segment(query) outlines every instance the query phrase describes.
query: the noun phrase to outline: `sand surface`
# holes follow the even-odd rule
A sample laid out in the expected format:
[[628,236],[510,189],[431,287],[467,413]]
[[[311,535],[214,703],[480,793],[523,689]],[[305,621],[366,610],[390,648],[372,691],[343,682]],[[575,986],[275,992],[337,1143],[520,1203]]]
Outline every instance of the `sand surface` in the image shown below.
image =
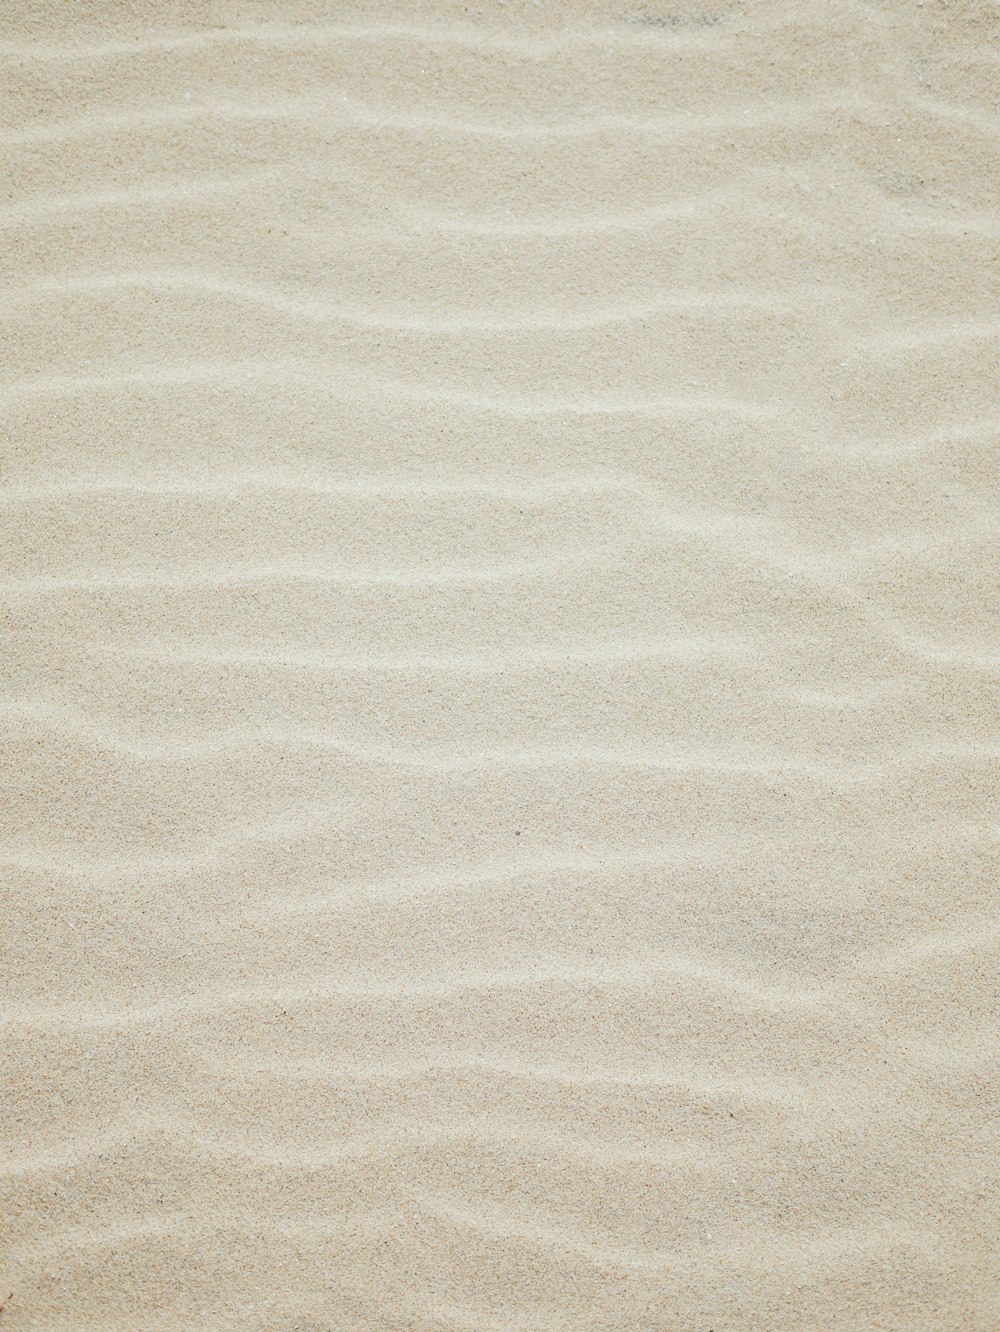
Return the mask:
[[997,848],[1000,362],[1000,11],[983,0],[741,4],[728,0],[56,2],[6,0],[0,18],[1,629],[0,1329],[241,1329],[475,1332],[783,1332],[794,1329],[996,1330],[1000,1325],[1000,923]]

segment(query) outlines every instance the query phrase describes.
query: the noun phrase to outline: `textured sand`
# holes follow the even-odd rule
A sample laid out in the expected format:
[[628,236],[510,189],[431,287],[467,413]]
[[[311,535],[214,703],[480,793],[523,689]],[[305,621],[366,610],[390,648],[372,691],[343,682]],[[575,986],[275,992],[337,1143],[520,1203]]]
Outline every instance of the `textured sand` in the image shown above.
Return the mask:
[[31,1328],[715,1332],[1000,1328],[1000,920],[997,869],[1000,11],[976,3],[411,2],[7,3],[1,18],[2,570],[0,1332]]

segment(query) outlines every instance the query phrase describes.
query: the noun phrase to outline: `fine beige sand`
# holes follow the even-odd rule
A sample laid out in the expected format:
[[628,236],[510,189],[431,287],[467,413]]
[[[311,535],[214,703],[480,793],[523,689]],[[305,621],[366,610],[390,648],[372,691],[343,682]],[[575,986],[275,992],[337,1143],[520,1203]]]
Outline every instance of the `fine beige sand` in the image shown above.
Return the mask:
[[997,780],[1000,703],[1000,11],[987,1],[481,0],[6,0],[0,18],[2,197],[0,860],[0,1329],[558,1332],[996,1331],[1000,1322],[1000,937]]

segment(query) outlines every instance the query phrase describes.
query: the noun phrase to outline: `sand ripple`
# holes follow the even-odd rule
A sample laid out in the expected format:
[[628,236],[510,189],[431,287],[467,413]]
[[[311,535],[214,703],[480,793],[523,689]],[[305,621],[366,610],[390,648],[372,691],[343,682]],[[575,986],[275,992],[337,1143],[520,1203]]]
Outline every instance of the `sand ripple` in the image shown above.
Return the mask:
[[79,7],[12,0],[0,18],[4,366],[0,380],[0,617],[6,649],[0,707],[0,877],[3,881],[0,1328],[723,1332],[996,1329],[1000,1225],[997,926],[1000,639],[996,19],[985,3],[807,6],[729,4],[342,4],[332,18],[299,1]]

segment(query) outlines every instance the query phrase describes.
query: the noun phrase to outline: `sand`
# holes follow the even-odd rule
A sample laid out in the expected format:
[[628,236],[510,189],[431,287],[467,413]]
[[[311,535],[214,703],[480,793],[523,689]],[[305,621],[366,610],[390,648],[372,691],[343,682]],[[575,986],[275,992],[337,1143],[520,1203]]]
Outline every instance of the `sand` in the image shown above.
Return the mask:
[[6,1],[2,15],[0,627],[2,631],[0,1329],[241,1329],[515,1332],[725,1332],[1000,1328],[1000,919],[997,888],[998,530],[1000,15],[988,2],[880,2],[236,0]]

